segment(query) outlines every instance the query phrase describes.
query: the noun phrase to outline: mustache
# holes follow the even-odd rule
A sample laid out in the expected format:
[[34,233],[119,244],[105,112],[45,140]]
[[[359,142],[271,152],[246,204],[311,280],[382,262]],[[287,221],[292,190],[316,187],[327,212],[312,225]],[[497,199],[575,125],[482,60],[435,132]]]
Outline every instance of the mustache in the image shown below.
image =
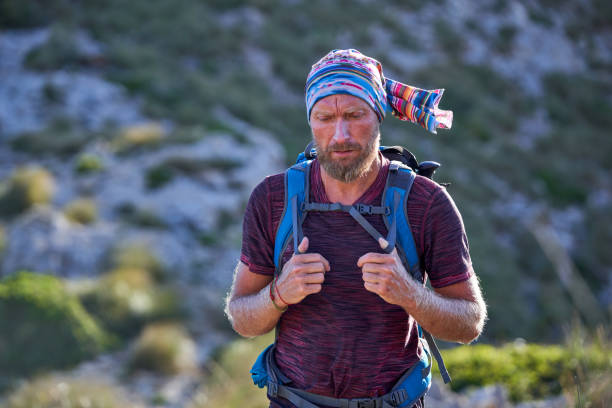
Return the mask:
[[345,142],[347,143],[338,143],[327,147],[326,152],[334,152],[341,151],[356,150],[360,151],[363,150],[361,146],[357,143],[349,142]]

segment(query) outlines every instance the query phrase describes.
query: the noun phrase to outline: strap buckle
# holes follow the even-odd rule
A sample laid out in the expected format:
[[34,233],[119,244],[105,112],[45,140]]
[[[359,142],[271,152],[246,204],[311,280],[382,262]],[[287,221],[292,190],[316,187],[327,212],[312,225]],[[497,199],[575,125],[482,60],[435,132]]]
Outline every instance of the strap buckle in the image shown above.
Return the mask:
[[408,397],[407,393],[405,389],[400,389],[393,392],[390,397],[390,402],[391,402],[393,406],[400,406]]
[[371,398],[364,398],[362,399],[351,399],[349,403],[349,408],[376,408],[376,400]]
[[276,398],[278,394],[278,383],[270,381],[268,383],[268,391],[267,389],[268,396],[270,396],[272,398]]
[[357,206],[358,211],[362,214],[372,215],[372,206],[359,203]]

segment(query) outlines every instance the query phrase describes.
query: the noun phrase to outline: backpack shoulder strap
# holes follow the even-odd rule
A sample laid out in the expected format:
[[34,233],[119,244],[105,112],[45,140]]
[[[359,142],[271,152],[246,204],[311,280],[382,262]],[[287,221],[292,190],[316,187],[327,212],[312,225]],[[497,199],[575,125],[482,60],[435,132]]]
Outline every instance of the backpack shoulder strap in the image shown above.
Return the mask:
[[[383,205],[388,205],[392,212],[384,217],[385,222],[388,228],[395,222],[397,231],[397,243],[398,253],[405,266],[408,266],[410,273],[418,282],[425,282],[421,269],[420,263],[413,236],[408,219],[407,212],[407,200],[417,174],[411,169],[401,163],[393,161],[390,165],[388,178],[383,197]],[[445,383],[451,382],[451,378],[446,368],[441,354],[431,334],[424,330],[423,331],[419,324],[418,328],[420,337],[424,338],[427,342],[433,355],[437,362],[442,377]],[[398,196],[400,201],[401,209],[391,204],[398,201]]]
[[[383,201],[382,205],[390,208],[392,210],[383,218],[388,229],[395,221],[397,232],[396,237],[398,252],[404,263],[408,268],[412,276],[419,281],[423,281],[419,260],[412,232],[406,212],[407,202],[416,174],[412,169],[396,161],[392,161],[390,165],[385,189],[383,193]],[[399,196],[399,205],[396,211],[394,203]]]
[[302,204],[309,201],[309,179],[310,167],[312,160],[305,160],[294,165],[285,171],[285,191],[284,208],[275,237],[274,253],[275,275],[279,275],[282,267],[282,256],[292,236],[294,239],[294,251],[297,252],[297,248],[302,238],[301,227],[305,214],[302,208]]

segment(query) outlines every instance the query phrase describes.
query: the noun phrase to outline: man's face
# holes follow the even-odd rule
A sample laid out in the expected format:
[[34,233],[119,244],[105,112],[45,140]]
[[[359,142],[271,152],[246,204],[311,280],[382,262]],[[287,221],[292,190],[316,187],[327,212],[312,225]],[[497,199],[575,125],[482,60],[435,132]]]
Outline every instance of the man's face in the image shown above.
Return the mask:
[[317,157],[323,169],[332,177],[342,182],[349,183],[365,175],[376,158],[379,145],[379,122],[375,113],[366,102],[355,96],[344,94],[336,94],[323,98],[316,103],[311,111],[310,124],[317,152]]

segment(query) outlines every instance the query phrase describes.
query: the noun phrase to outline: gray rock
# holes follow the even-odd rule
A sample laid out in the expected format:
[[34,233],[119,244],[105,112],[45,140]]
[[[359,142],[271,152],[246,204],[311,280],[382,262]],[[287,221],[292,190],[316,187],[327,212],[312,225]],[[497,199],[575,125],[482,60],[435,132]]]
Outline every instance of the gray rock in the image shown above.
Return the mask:
[[108,223],[98,223],[88,226],[71,223],[63,214],[48,207],[38,207],[21,216],[10,225],[7,231],[7,245],[2,258],[2,275],[8,275],[22,269],[43,273],[49,273],[63,277],[90,277],[98,274],[107,251],[115,237],[117,230],[116,226]]

